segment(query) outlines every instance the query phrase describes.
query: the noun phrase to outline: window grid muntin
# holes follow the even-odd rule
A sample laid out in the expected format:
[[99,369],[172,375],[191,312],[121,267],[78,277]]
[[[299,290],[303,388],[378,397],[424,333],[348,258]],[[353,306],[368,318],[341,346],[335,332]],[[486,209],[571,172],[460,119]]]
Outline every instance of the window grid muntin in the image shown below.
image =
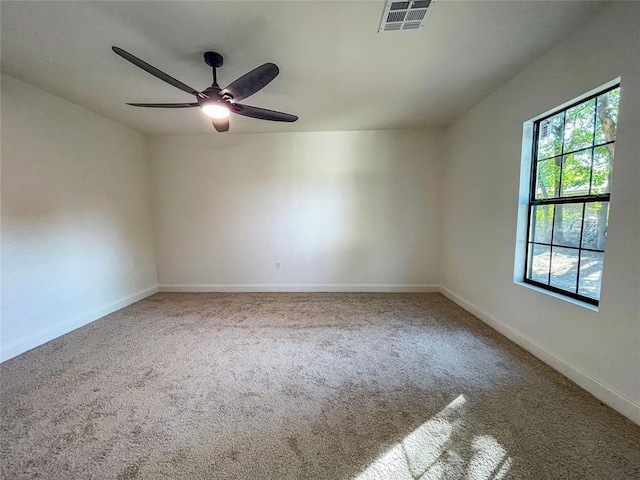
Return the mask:
[[538,159],[537,161],[540,162],[552,159],[577,153],[599,147],[604,146],[615,143],[615,140],[609,141],[585,147],[560,154]]
[[530,245],[537,245],[562,248],[576,250],[580,250],[592,252],[603,253],[606,251],[602,249],[597,249],[585,247],[581,248],[579,247],[569,246],[557,244],[548,243],[544,242],[528,241],[527,243]]
[[[584,231],[586,204],[592,202],[610,203],[610,184],[609,192],[601,194],[591,194],[593,183],[593,174],[595,149],[599,147],[614,144],[618,138],[602,143],[596,143],[597,132],[598,98],[620,87],[620,83],[578,101],[535,121],[534,124],[532,152],[532,166],[528,207],[527,228],[527,246],[525,253],[525,268],[523,281],[547,290],[597,306],[600,300],[576,293],[580,291],[580,272],[582,257],[582,250],[601,253],[604,255],[605,250],[586,248],[582,247]],[[582,203],[582,215],[578,247],[573,247],[554,244],[555,224],[557,210],[555,207],[551,226],[551,243],[531,241],[532,213],[534,205],[559,205],[568,203]],[[596,98],[594,107],[593,134],[591,145],[565,153],[566,112],[576,106],[586,103]],[[586,195],[566,196],[562,198],[562,181],[565,156],[591,149],[591,163],[589,185]],[[551,272],[554,247],[578,250],[576,285],[575,292],[551,286]],[[561,154],[539,159],[537,157],[540,140],[540,126],[545,120],[563,113]],[[539,162],[560,157],[561,161],[558,182],[558,197],[537,198],[537,168]],[[547,275],[547,284],[531,279],[533,267],[532,254],[534,245],[549,246],[549,269]],[[613,155],[610,160],[610,169],[613,162]]]

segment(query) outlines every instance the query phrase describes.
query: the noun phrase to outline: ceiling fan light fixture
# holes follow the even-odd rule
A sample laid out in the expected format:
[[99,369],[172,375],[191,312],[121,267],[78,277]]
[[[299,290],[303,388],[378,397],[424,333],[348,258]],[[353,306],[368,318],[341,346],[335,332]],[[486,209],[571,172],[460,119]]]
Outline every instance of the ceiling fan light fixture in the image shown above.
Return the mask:
[[224,119],[229,117],[231,111],[229,107],[226,103],[218,101],[210,101],[205,103],[201,107],[203,113],[211,118],[216,119]]

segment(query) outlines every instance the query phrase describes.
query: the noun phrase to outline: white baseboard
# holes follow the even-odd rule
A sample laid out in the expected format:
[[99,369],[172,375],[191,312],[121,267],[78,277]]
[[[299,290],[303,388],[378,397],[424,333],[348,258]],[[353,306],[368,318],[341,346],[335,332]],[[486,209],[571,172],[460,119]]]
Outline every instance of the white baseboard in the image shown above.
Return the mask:
[[436,284],[160,284],[158,287],[160,292],[379,292],[402,293],[409,293],[440,292],[440,286]]
[[158,292],[158,285],[155,286],[139,291],[132,295],[123,298],[97,309],[82,315],[71,321],[47,329],[41,330],[27,337],[3,346],[0,349],[0,362],[7,360],[65,334],[134,303]]
[[604,384],[549,350],[524,334],[512,328],[486,311],[447,288],[441,285],[440,292],[445,296],[529,352],[545,363],[561,373],[581,387],[609,406],[634,422],[640,425],[640,405]]

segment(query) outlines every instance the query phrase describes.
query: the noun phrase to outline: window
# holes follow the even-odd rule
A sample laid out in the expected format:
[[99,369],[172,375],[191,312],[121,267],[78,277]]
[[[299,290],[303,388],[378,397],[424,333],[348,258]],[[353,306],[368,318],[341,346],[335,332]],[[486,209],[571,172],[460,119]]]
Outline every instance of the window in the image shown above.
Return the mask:
[[599,303],[604,253],[606,245],[611,185],[611,176],[614,156],[620,89],[617,85],[534,122],[533,129],[533,149],[528,214],[527,241],[524,282],[595,305]]

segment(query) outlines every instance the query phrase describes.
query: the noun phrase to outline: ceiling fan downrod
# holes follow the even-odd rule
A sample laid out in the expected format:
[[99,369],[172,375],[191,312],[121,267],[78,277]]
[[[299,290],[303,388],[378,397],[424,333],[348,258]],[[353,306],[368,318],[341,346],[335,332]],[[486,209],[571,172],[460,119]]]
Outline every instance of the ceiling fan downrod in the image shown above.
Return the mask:
[[224,61],[222,55],[216,52],[210,51],[204,53],[204,60],[206,64],[213,68],[213,82],[212,86],[218,86],[217,79],[217,74],[216,69],[222,67]]

